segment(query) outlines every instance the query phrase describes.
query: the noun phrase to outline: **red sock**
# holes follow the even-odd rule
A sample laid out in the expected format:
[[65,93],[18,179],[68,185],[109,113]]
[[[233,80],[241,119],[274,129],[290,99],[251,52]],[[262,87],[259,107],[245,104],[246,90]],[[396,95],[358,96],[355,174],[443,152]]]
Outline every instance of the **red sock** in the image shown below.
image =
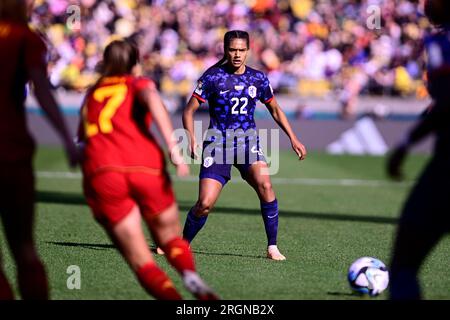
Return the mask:
[[0,300],[13,300],[14,298],[14,296],[12,290],[8,281],[2,270],[0,270]]
[[19,289],[23,300],[48,300],[48,286],[46,272],[44,267],[42,263],[38,260],[32,263],[22,264],[18,267],[18,277]]
[[166,257],[169,263],[181,274],[187,270],[196,272],[196,270],[193,256],[187,241],[181,238],[175,238],[167,243],[162,249],[166,253]]
[[136,272],[138,279],[147,292],[159,300],[182,300],[182,298],[175,288],[172,282],[168,277],[155,263],[151,262],[139,268]]

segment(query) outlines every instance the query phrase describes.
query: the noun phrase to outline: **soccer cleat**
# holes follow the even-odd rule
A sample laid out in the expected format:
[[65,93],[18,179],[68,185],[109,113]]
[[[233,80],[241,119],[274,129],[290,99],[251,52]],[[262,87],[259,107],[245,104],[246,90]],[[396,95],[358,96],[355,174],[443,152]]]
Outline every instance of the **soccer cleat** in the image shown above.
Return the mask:
[[286,260],[286,257],[280,253],[280,252],[277,246],[275,245],[270,245],[267,250],[267,258],[272,259],[270,260],[275,260],[279,261]]
[[185,271],[183,274],[183,281],[184,285],[188,291],[192,293],[198,300],[219,300],[219,298],[214,292],[211,288],[209,288],[196,272],[192,271]]

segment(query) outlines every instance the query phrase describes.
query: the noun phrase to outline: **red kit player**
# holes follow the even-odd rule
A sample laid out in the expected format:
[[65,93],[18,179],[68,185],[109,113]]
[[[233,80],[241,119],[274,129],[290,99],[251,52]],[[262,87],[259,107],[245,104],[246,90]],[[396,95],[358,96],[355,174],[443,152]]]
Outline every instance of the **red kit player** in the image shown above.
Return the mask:
[[167,111],[152,81],[146,78],[139,78],[132,76],[133,69],[138,63],[139,53],[134,45],[125,41],[114,41],[105,48],[102,66],[101,77],[87,94],[82,111],[81,139],[84,143],[84,158],[82,162],[84,193],[96,219],[103,227],[135,274],[142,286],[157,299],[181,300],[181,297],[164,271],[157,266],[148,247],[141,225],[141,217],[146,223],[155,241],[166,253],[167,260],[180,274],[187,289],[199,299],[216,299],[215,294],[200,278],[196,272],[193,256],[187,242],[182,239],[178,208],[167,171],[163,152],[149,131],[150,122],[155,122],[169,150],[179,176],[186,176],[189,172],[188,166],[184,163],[173,137],[173,128]]

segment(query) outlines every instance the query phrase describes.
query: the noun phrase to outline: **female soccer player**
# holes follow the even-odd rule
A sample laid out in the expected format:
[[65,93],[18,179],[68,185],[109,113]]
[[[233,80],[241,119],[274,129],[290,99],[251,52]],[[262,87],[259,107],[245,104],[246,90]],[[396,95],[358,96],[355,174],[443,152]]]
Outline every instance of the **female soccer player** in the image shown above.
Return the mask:
[[147,224],[156,243],[166,251],[168,261],[181,275],[187,289],[199,299],[216,299],[215,295],[200,278],[196,272],[193,257],[188,244],[181,236],[178,209],[168,174],[165,167],[165,158],[163,152],[149,131],[150,121],[154,120],[168,147],[179,176],[184,176],[190,173],[180,154],[175,141],[172,137],[173,129],[169,116],[152,80],[132,76],[133,69],[138,63],[139,52],[135,46],[125,41],[114,41],[106,47],[104,53],[101,79],[88,91],[83,108],[81,139],[84,143],[84,158],[82,164],[84,193],[96,219],[104,228],[138,278],[142,286],[155,298],[177,300],[181,297],[166,274],[157,266],[148,247],[141,225],[141,215]]
[[[76,148],[53,96],[47,78],[45,55],[46,48],[42,40],[28,28],[28,15],[27,9],[32,9],[32,1],[18,0],[2,0],[0,4],[0,102],[0,213],[9,246],[17,266],[17,272],[19,291],[23,299],[48,299],[49,295],[46,272],[36,250],[33,237],[34,204],[35,196],[33,167],[32,163],[35,147],[34,142],[27,129],[26,118],[24,103],[27,81],[32,82],[37,100],[57,132],[61,137],[71,166],[75,166],[78,157]],[[0,264],[0,300],[15,298]]]
[[203,226],[221,191],[230,178],[231,166],[237,167],[243,179],[247,181],[255,190],[260,200],[262,214],[268,241],[267,257],[274,260],[286,260],[285,256],[281,254],[277,246],[278,214],[278,204],[268,173],[268,168],[262,151],[259,145],[259,141],[254,120],[254,110],[258,100],[265,104],[273,118],[289,137],[293,148],[301,161],[306,157],[306,150],[303,144],[299,141],[274,96],[268,79],[263,73],[250,67],[245,64],[249,48],[249,36],[247,32],[238,30],[227,32],[224,37],[224,57],[205,72],[199,80],[198,84],[183,113],[183,124],[189,135],[190,141],[190,150],[193,157],[197,157],[196,149],[197,145],[194,134],[193,115],[202,102],[208,101],[210,117],[210,137],[203,142],[202,164],[200,174],[200,184],[198,201],[188,213],[183,232],[184,238],[190,243]]
[[388,161],[388,173],[395,178],[401,178],[400,168],[409,150],[412,146],[430,133],[435,133],[437,138],[433,156],[407,200],[403,208],[395,240],[391,265],[391,284],[390,289],[391,299],[421,299],[421,294],[417,277],[420,267],[428,254],[443,236],[450,231],[450,204],[448,198],[450,187],[450,99],[449,95],[450,89],[450,2],[445,0],[428,0],[425,4],[425,12],[431,22],[440,30],[425,39],[428,61],[428,88],[433,101],[428,111],[412,130],[403,143],[395,148]]

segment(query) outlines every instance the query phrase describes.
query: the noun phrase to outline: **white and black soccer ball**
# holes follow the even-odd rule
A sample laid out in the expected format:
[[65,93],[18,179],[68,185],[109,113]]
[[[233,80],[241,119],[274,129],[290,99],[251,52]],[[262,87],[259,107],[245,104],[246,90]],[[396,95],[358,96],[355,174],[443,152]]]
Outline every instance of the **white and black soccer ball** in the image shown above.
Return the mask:
[[384,291],[388,287],[389,279],[389,273],[384,263],[378,259],[371,257],[362,257],[353,262],[348,271],[348,279],[351,289],[362,294],[367,294],[373,297],[378,295]]

